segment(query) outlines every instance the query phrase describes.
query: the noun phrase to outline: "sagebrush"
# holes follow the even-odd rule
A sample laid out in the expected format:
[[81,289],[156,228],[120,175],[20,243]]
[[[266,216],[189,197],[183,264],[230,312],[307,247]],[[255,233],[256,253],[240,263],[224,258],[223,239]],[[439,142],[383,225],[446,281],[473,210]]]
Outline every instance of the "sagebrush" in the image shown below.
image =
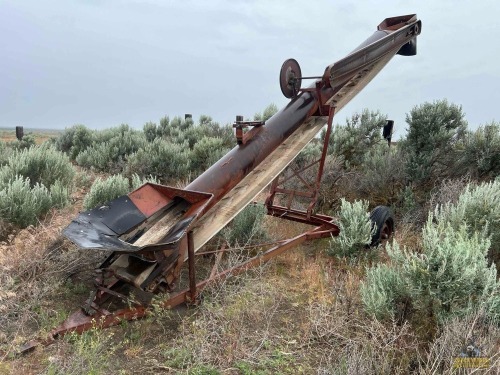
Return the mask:
[[356,201],[352,203],[342,198],[340,210],[337,215],[339,219],[338,224],[340,231],[339,236],[333,238],[330,242],[328,253],[332,255],[343,256],[357,256],[366,246],[370,244],[376,228],[372,226],[368,209],[368,201]]

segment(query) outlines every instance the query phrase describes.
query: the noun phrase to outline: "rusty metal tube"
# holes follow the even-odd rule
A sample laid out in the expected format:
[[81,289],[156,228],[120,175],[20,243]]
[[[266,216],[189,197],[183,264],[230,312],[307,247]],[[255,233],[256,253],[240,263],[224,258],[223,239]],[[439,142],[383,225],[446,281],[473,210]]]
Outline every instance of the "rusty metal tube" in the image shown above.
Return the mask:
[[[416,23],[416,15],[409,15],[385,20],[378,26],[378,30],[355,49],[345,58],[327,67],[323,80],[331,83],[321,89],[321,99],[313,92],[302,92],[286,106],[268,120],[264,126],[253,128],[249,133],[251,141],[243,145],[239,145],[235,147],[211,167],[188,185],[185,189],[215,194],[212,203],[207,210],[233,188],[306,121],[317,113],[320,102],[325,103],[341,90],[344,84],[351,79],[364,67],[388,54],[395,55],[401,46],[396,40],[390,40],[380,47],[362,54],[363,50],[371,47],[376,47],[375,43],[400,29],[410,23]],[[340,77],[330,77],[338,73]],[[408,37],[401,35],[401,39]],[[315,86],[314,82],[311,87]]]
[[214,194],[214,203],[219,200],[281,144],[317,110],[318,102],[311,92],[303,92],[267,121],[264,126],[253,128],[249,133],[251,140],[246,144],[236,146],[222,158],[187,186],[186,189],[195,191],[206,192]]

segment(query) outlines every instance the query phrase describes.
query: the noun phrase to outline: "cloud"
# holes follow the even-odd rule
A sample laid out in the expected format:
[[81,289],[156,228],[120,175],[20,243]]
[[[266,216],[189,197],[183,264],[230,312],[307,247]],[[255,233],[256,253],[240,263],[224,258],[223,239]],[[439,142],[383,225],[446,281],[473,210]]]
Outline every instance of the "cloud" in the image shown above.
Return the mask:
[[377,2],[289,1],[176,1],[154,0],[53,1],[49,3],[30,0],[22,2],[8,1],[0,2],[0,44],[4,53],[0,63],[0,127],[23,125],[30,127],[66,127],[78,122],[93,127],[109,127],[124,122],[139,127],[147,121],[157,121],[162,115],[206,114],[223,123],[232,121],[236,113],[249,117],[272,102],[280,106],[287,103],[279,89],[277,77],[282,62],[291,56],[298,60],[305,75],[315,75],[323,71],[324,67],[341,58],[370,35],[385,17],[417,12],[423,22],[423,31],[418,42],[418,55],[410,58],[396,57],[381,73],[338,117],[340,121],[354,111],[364,108],[379,109],[395,118],[398,129],[404,128],[404,114],[422,101],[445,97],[462,104],[473,124],[489,121],[497,116],[492,101],[500,73],[497,61],[499,53],[495,43],[500,30],[496,18],[500,5],[493,1],[434,2],[426,1],[412,4],[400,1]]

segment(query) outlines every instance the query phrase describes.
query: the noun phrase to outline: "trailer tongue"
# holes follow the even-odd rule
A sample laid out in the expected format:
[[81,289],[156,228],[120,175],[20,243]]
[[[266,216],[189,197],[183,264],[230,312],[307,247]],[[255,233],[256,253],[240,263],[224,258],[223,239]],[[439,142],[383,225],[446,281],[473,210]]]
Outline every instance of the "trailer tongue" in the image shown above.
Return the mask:
[[[138,304],[123,293],[121,287],[125,284],[149,293],[168,292],[174,296],[162,302],[165,308],[194,300],[201,289],[209,283],[243,271],[308,240],[338,235],[339,229],[331,217],[314,212],[326,154],[326,141],[321,156],[314,164],[317,169],[317,177],[304,192],[292,191],[280,186],[280,174],[326,124],[328,140],[334,114],[344,107],[357,93],[361,91],[396,54],[408,56],[416,54],[416,37],[421,33],[421,23],[414,14],[384,19],[374,34],[344,58],[326,67],[323,75],[314,78],[313,84],[303,89],[300,84],[308,77],[302,77],[298,64],[293,58],[284,62],[280,75],[281,91],[291,100],[287,105],[266,122],[244,122],[240,117],[234,124],[238,144],[228,153],[184,189],[178,189],[149,183],[126,195],[95,209],[81,213],[62,233],[85,251],[109,250],[110,254],[98,270],[95,291],[82,307],[46,338],[28,343],[21,351],[26,351],[39,344],[48,344],[57,337],[71,331],[82,332],[96,324],[102,327],[114,325],[123,319],[139,318],[148,313],[147,304]],[[266,201],[268,214],[313,225],[313,229],[296,237],[276,243],[265,252],[237,266],[219,273],[213,272],[210,278],[197,283],[194,262],[195,253],[226,225],[266,187],[271,184],[271,190]],[[179,291],[175,288],[184,263],[188,264],[190,282],[187,290]],[[136,305],[112,311],[107,309],[112,298]],[[295,195],[310,200],[305,209],[293,208],[291,202]],[[276,197],[287,194],[291,197],[283,207]],[[252,127],[247,133],[242,130],[247,127]]]

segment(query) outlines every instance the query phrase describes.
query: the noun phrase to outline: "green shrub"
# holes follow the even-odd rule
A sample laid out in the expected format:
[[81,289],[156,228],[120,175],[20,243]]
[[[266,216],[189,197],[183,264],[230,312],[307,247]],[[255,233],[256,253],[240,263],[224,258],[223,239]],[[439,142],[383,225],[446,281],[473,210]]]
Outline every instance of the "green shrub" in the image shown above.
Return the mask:
[[157,133],[159,137],[167,137],[171,134],[169,134],[170,128],[169,129],[170,120],[168,116],[166,116],[162,118],[161,117],[159,125],[157,128]]
[[262,121],[266,121],[276,114],[278,111],[278,107],[273,103],[269,104],[264,110],[262,114]]
[[204,137],[195,144],[192,151],[190,156],[191,164],[191,168],[194,173],[198,174],[203,172],[216,162],[229,151],[224,145],[223,139],[218,138]]
[[78,155],[92,145],[94,141],[94,132],[89,129],[83,125],[78,124],[68,128],[66,128],[64,132],[57,138],[55,142],[55,146],[58,150],[68,154],[71,160],[75,160]]
[[156,177],[160,180],[169,180],[182,178],[188,176],[190,165],[189,154],[186,145],[181,145],[175,144],[160,138],[156,138],[153,142],[149,143],[143,148],[128,157],[127,175],[137,174],[142,177],[151,175]]
[[461,159],[461,165],[463,172],[482,179],[486,178],[490,179],[500,175],[500,124],[494,122],[480,127],[474,132],[469,132],[465,138],[463,147],[463,151]]
[[92,146],[80,153],[76,158],[76,162],[80,165],[87,168],[93,168],[99,171],[114,172],[122,171],[124,167],[129,155],[145,147],[148,143],[145,136],[142,132],[132,130],[123,124],[121,127],[97,133],[95,141]]
[[476,233],[490,239],[491,243],[489,254],[491,260],[496,262],[500,267],[500,179],[495,181],[481,184],[475,187],[468,185],[463,193],[460,195],[456,204],[447,204],[437,207],[435,212],[436,220],[442,223],[450,224],[453,228],[458,229],[465,225],[470,236]]
[[151,122],[147,122],[143,127],[143,131],[148,142],[152,142],[157,136],[158,138],[158,131],[157,126],[155,123]]
[[41,184],[49,188],[58,180],[65,188],[70,186],[74,176],[75,172],[73,167],[67,156],[51,147],[44,145],[40,146],[34,146],[27,149],[13,151],[9,157],[6,165],[0,168],[0,185],[14,179],[18,175],[29,179],[32,187],[37,184]]
[[52,206],[58,208],[62,208],[66,206],[69,202],[70,192],[69,187],[64,185],[61,181],[57,180],[54,184],[50,186],[50,191]]
[[173,128],[177,128],[183,132],[190,128],[194,125],[192,118],[182,119],[181,117],[177,116],[171,120],[170,125]]
[[22,176],[15,176],[13,179],[4,184],[0,191],[0,218],[21,227],[25,227],[29,225],[36,225],[39,218],[50,210],[54,206],[61,206],[67,203],[68,197],[67,189],[62,186],[59,182],[54,183],[50,191],[45,186],[38,183],[32,184],[29,179]]
[[142,133],[142,132],[134,130],[127,124],[122,124],[116,127],[107,128],[102,130],[96,131],[93,134],[93,144],[103,143],[104,142],[108,142],[112,139],[118,137],[122,137],[128,133]]
[[88,170],[84,169],[80,169],[76,174],[73,183],[75,188],[80,189],[84,189],[86,190],[90,188],[94,179],[94,174],[90,173]]
[[422,184],[432,182],[432,178],[453,177],[454,167],[458,158],[456,147],[464,138],[467,125],[461,106],[450,104],[445,100],[441,100],[431,103],[427,102],[419,106],[415,106],[405,118],[409,126],[406,138],[398,144],[407,156],[406,168],[407,174],[411,181]]
[[[420,215],[423,211],[419,205],[416,198],[415,192],[412,185],[408,185],[403,189],[400,192],[398,196],[397,209],[401,216],[404,222],[412,222],[412,223],[425,221],[425,217],[421,218]],[[425,211],[424,215],[427,213]]]
[[11,150],[7,143],[0,140],[0,167],[8,163],[8,157],[11,151]]
[[198,123],[196,126],[191,118],[183,119],[180,117],[175,117],[171,120],[167,117],[163,117],[160,121],[159,125],[149,122],[144,125],[143,131],[147,140],[151,142],[157,138],[162,138],[169,143],[181,145],[185,147],[186,143],[191,150],[201,140],[206,137],[221,139],[225,147],[232,148],[235,142],[232,126],[221,126],[216,122],[214,122],[210,116],[201,115]]
[[0,169],[0,218],[13,224],[23,227],[36,224],[39,218],[53,207],[63,208],[69,201],[69,192],[75,172],[67,156],[47,145],[41,146],[33,146],[27,149],[13,150],[6,163]]
[[143,178],[136,174],[134,174],[131,179],[131,191],[134,190],[138,189],[138,188],[146,183],[150,183],[159,184],[159,182],[157,178],[151,175]]
[[17,140],[17,138],[15,141],[11,142],[11,147],[14,149],[20,150],[27,149],[31,147],[36,145],[35,136],[31,133],[27,133],[29,134],[24,135],[22,139],[21,140]]
[[[367,313],[381,320],[395,318],[399,321],[406,316],[405,311],[411,306],[408,306],[410,299],[409,287],[402,275],[400,269],[383,264],[379,264],[367,270],[366,280],[361,289],[361,296]],[[393,246],[398,246],[397,243]]]
[[417,316],[426,317],[436,317],[438,323],[442,323],[445,319],[455,315],[462,315],[480,309],[484,310],[490,318],[500,318],[500,312],[497,308],[500,304],[500,285],[496,280],[496,270],[494,266],[489,267],[486,255],[490,244],[489,240],[475,233],[471,236],[464,225],[454,228],[446,222],[434,222],[434,218],[431,214],[423,230],[422,253],[415,253],[400,248],[397,242],[386,247],[391,262],[390,266],[380,266],[368,269],[366,281],[362,284],[361,291],[362,299],[367,311],[379,318],[408,317],[408,305],[411,305]]
[[184,143],[185,139],[184,133],[194,125],[192,119],[187,119],[185,120],[180,117],[174,117],[171,121],[168,116],[160,119],[160,124],[157,130],[158,136],[163,138],[173,143],[181,144]]
[[[456,229],[444,223],[434,224],[432,215],[423,230],[423,254],[409,254],[408,258],[404,259],[404,273],[410,284],[413,298],[419,300],[423,306],[432,306],[435,310],[435,315],[445,317],[454,314],[466,313],[472,304],[481,303],[485,287],[491,284],[491,279],[496,281],[496,269],[488,266],[486,257],[489,246],[489,240],[475,234],[471,236],[466,230],[464,226]],[[398,254],[395,248],[391,259],[404,256],[403,251]]]
[[303,167],[314,161],[319,159],[321,155],[322,149],[322,144],[313,140],[305,146],[305,147],[296,157],[293,162],[296,166]]
[[254,116],[254,121],[266,121],[270,118],[276,113],[278,112],[278,107],[273,103],[272,103],[266,107],[262,113],[257,112]]
[[129,180],[121,175],[113,175],[104,180],[98,177],[94,182],[89,192],[85,197],[83,203],[84,209],[88,210],[108,202],[128,193],[130,190]]
[[196,144],[205,137],[216,138],[221,139],[224,146],[229,149],[235,146],[235,139],[232,127],[230,126],[221,126],[216,122],[213,121],[211,117],[203,115],[200,117],[198,125],[190,127],[184,131],[182,141],[187,141],[191,150]]
[[[365,109],[360,113],[356,113],[346,120],[346,126],[337,125],[333,130],[330,136],[328,150],[330,154],[343,157],[347,168],[358,167],[363,163],[366,153],[370,151],[373,147],[382,142],[381,131],[387,120],[387,116],[378,111],[372,111]],[[326,134],[324,130],[321,137],[323,140]]]
[[233,246],[241,245],[242,246],[255,242],[261,241],[268,237],[263,226],[263,221],[266,214],[265,206],[250,204],[238,214],[228,226],[224,230],[223,234],[228,242]]
[[390,148],[385,144],[381,143],[372,147],[363,157],[363,161],[360,167],[360,173],[355,175],[353,187],[358,196],[363,197],[368,200],[374,205],[385,205],[390,206],[397,202],[402,190],[405,186],[404,162],[402,153],[396,147]]
[[341,256],[355,256],[368,245],[371,243],[372,237],[375,232],[376,228],[372,226],[368,209],[368,201],[357,201],[351,203],[342,198],[340,212],[337,214],[339,219],[338,224],[340,231],[339,236],[333,238],[330,242],[330,246],[327,251],[330,255]]
[[84,209],[91,209],[115,199],[121,196],[128,194],[129,192],[138,188],[147,182],[158,183],[155,177],[142,178],[137,175],[133,175],[130,180],[121,175],[117,174],[109,177],[105,179],[97,178],[92,185],[89,192],[84,199]]

